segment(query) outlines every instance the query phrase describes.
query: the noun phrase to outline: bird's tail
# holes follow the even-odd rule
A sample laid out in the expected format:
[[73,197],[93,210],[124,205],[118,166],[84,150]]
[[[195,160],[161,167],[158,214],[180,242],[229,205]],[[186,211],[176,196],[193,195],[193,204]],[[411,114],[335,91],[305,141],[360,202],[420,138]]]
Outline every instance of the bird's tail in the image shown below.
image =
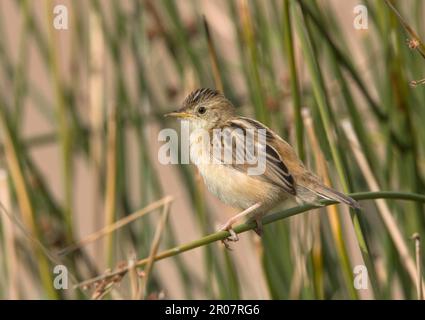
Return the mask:
[[358,202],[350,197],[340,192],[328,187],[321,184],[317,184],[314,189],[314,192],[321,197],[330,200],[334,200],[339,202],[344,203],[355,209],[360,209],[360,206]]

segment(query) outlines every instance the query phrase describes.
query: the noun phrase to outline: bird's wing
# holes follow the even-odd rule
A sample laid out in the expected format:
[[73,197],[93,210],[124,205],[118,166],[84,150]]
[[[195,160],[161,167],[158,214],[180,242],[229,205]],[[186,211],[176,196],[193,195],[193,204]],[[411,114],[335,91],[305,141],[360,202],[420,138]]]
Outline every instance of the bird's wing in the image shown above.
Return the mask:
[[[294,179],[283,159],[279,151],[281,142],[273,132],[259,122],[248,118],[240,117],[228,120],[220,132],[221,137],[213,136],[212,140],[216,147],[220,144],[224,152],[220,153],[220,157],[212,155],[215,160],[221,158],[222,163],[242,172],[248,173],[249,168],[260,168],[259,161],[265,161],[264,171],[259,174],[250,175],[251,177],[265,181],[280,187],[289,194],[296,195],[296,188]],[[226,150],[231,152],[226,159]],[[226,130],[228,134],[223,134]],[[231,156],[231,161],[228,160]]]

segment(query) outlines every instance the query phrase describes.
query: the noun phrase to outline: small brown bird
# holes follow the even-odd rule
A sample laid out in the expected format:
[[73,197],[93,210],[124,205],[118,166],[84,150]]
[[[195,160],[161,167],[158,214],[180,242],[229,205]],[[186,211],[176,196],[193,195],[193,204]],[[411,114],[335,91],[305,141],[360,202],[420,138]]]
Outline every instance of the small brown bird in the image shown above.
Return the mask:
[[[256,232],[261,236],[262,232],[261,218],[270,210],[283,201],[291,198],[300,203],[316,203],[320,198],[333,200],[344,203],[356,209],[360,206],[355,200],[322,184],[319,178],[309,171],[300,160],[291,146],[274,132],[258,121],[249,118],[238,116],[232,103],[222,94],[217,91],[207,88],[202,88],[194,91],[187,96],[179,110],[165,115],[188,120],[191,128],[190,145],[191,159],[195,162],[204,181],[210,191],[226,204],[244,210],[230,219],[219,230],[228,230],[231,234],[230,240],[234,241],[238,239],[232,228],[233,224],[243,217],[251,217],[257,222]],[[249,170],[260,167],[258,162],[263,159],[265,164],[264,170],[258,174],[249,174]],[[224,161],[222,151],[231,150],[230,157],[231,161]],[[247,142],[251,136],[254,148],[249,148]],[[206,134],[191,134],[202,129]],[[257,160],[257,164],[249,161],[248,156]],[[234,146],[238,144],[243,146],[242,150]],[[213,152],[214,148],[221,147],[218,152]],[[230,132],[228,136],[221,133]]]

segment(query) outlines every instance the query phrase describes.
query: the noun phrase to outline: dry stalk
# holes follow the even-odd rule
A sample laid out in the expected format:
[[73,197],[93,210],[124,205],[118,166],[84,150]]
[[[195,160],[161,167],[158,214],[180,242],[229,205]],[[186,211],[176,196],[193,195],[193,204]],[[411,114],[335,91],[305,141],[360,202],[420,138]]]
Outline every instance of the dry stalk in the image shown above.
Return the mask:
[[416,265],[417,275],[416,282],[417,290],[418,300],[423,300],[424,294],[423,295],[423,290],[421,278],[422,273],[421,266],[421,260],[420,241],[420,237],[418,233],[414,233],[411,238],[414,240],[415,244],[415,249]]
[[[116,203],[117,168],[117,132],[116,109],[114,105],[108,120],[107,150],[106,173],[105,208],[105,225],[108,226],[113,225],[115,219]],[[105,239],[106,247],[105,245],[106,252],[105,256],[107,265],[111,264],[113,256],[113,234],[107,232],[107,238]]]
[[64,255],[68,254],[73,251],[77,250],[79,248],[99,239],[112,232],[136,220],[150,212],[159,208],[173,201],[173,196],[167,196],[163,198],[150,204],[144,208],[137,211],[127,216],[120,219],[112,224],[108,225],[102,229],[93,233],[89,235],[77,242],[61,250],[60,255]]
[[161,238],[165,225],[167,221],[170,207],[169,203],[166,203],[163,208],[163,210],[160,221],[158,223],[152,243],[148,260],[145,270],[145,275],[143,279],[143,290],[140,291],[138,297],[140,300],[143,296],[147,297],[147,287],[149,279],[153,266],[155,259],[156,254],[157,254]]
[[128,261],[128,268],[130,284],[131,292],[131,299],[134,300],[138,300],[140,289],[140,284],[139,277],[137,272],[136,259],[135,255],[133,254]]
[[[104,50],[104,41],[101,26],[100,18],[91,5],[89,11],[89,22],[90,26],[89,31],[90,51],[89,62],[90,66],[88,80],[89,89],[90,127],[90,156],[93,163],[93,213],[93,221],[94,231],[102,227],[101,215],[100,182],[101,175],[102,141],[102,133],[104,118],[103,95],[104,97]],[[95,252],[101,253],[100,249]]]
[[[19,299],[18,291],[19,283],[17,273],[18,275],[18,263],[17,259],[15,243],[16,231],[14,227],[13,222],[8,219],[6,215],[1,215],[1,219],[4,233],[3,234],[4,238],[5,250],[6,263],[7,273],[9,281],[8,286],[8,299],[14,300]],[[12,212],[11,208],[10,195],[7,172],[1,168],[0,173],[0,202],[8,212]]]

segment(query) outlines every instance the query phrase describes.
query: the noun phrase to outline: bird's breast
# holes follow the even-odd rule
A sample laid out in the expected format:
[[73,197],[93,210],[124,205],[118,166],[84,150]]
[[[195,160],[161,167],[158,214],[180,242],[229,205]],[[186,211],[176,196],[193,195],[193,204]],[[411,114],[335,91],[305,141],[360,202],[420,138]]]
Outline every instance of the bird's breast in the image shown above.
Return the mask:
[[282,196],[281,191],[276,187],[268,183],[257,178],[252,177],[227,165],[217,164],[201,164],[197,166],[209,191],[219,198],[220,200],[229,205],[238,208],[245,209],[259,202],[266,204],[270,204],[278,201]]

